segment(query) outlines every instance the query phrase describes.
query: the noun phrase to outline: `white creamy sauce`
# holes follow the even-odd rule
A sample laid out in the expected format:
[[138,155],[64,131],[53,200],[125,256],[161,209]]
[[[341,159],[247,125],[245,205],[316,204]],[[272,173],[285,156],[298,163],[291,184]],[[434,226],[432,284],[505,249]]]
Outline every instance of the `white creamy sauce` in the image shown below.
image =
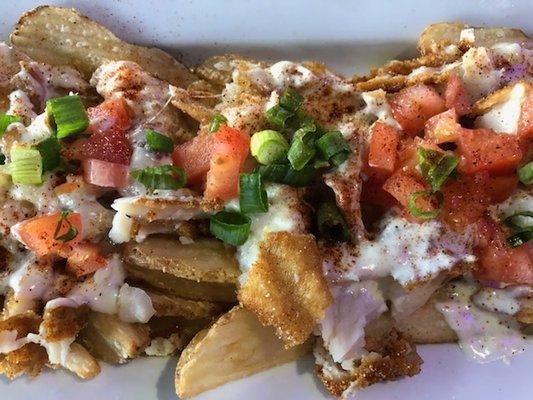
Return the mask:
[[465,42],[469,44],[474,44],[475,42],[475,33],[474,28],[467,28],[461,30],[459,39],[461,42]]
[[515,286],[510,286],[503,289],[482,288],[475,294],[472,297],[473,302],[479,307],[489,311],[512,315],[516,314],[520,309],[521,306],[520,299],[529,296],[533,296],[533,287],[522,285]]
[[522,47],[517,43],[497,43],[491,47],[491,51],[494,59],[498,60],[502,60],[512,65],[523,63],[525,60],[526,53]]
[[117,212],[113,217],[112,223],[112,227],[109,233],[109,238],[115,243],[119,244],[128,242],[131,238],[135,220],[134,218],[126,214],[121,212]]
[[436,307],[444,316],[448,324],[457,334],[460,346],[467,356],[476,362],[483,363],[499,360],[507,361],[509,357],[524,351],[526,343],[525,337],[520,333],[518,324],[512,317],[487,311],[478,307],[472,302],[471,297],[478,289],[476,285],[460,282],[452,284],[448,301],[438,302]]
[[486,113],[476,119],[475,124],[477,128],[485,128],[494,130],[496,132],[514,135],[517,135],[518,126],[523,104],[527,97],[527,86],[523,83],[517,83],[512,88],[506,100],[495,105]]
[[[245,279],[246,273],[258,259],[260,245],[268,233],[273,232],[287,231],[291,232],[295,231],[300,232],[304,230],[304,223],[302,214],[296,206],[300,203],[297,194],[296,189],[283,185],[277,184],[267,184],[266,188],[269,204],[269,210],[265,213],[260,213],[251,215],[252,222],[250,235],[245,243],[237,248],[236,255],[243,273],[245,273],[240,278]],[[231,210],[239,210],[238,201],[233,201],[226,206]]]
[[30,100],[28,96],[24,91],[20,90],[16,90],[9,94],[9,108],[5,114],[19,116],[25,120],[30,121],[34,119],[37,115],[34,110],[34,107]]
[[387,310],[384,298],[375,281],[366,281],[337,285],[330,287],[333,298],[333,302],[327,310],[323,319],[320,324],[320,331],[325,346],[329,351],[334,361],[340,363],[359,358],[365,354],[364,346],[365,342],[365,336],[364,329],[367,324],[378,317]]
[[17,339],[18,334],[16,330],[12,330],[6,331],[0,331],[0,354],[6,354],[16,350],[22,347],[28,343],[27,339],[24,337]]
[[34,205],[35,208],[40,214],[56,212],[59,208],[59,202],[54,190],[57,183],[57,180],[53,174],[48,172],[43,175],[43,183],[39,185],[35,185],[13,184],[9,191],[9,193],[12,199],[19,202],[28,202]]
[[31,144],[36,144],[45,140],[49,138],[53,133],[53,129],[49,126],[47,114],[44,113],[37,116],[23,132],[20,138],[20,142]]
[[363,92],[361,95],[366,104],[366,108],[362,112],[375,116],[379,120],[401,131],[401,128],[398,122],[393,118],[390,106],[386,97],[386,93],[383,89],[379,89],[374,91],[368,92]]
[[58,341],[49,341],[44,338],[44,332],[41,325],[39,330],[39,334],[33,334],[31,333],[27,335],[28,342],[32,342],[40,345],[46,350],[50,364],[57,365],[66,366],[67,358],[69,354],[71,345],[74,341],[76,337],[68,337]]
[[[468,233],[460,235],[448,230],[440,221],[432,220],[420,224],[410,222],[403,218],[388,216],[382,223],[382,230],[373,241],[366,240],[359,244],[357,251],[345,245],[341,248],[342,255],[340,260],[326,260],[324,265],[326,273],[331,279],[345,279],[357,281],[385,277],[390,275],[401,284],[405,285],[418,280],[434,277],[441,271],[448,270],[460,262],[471,262],[475,260],[471,249],[473,240]],[[338,274],[336,263],[344,266],[341,278],[334,276]]]
[[33,254],[29,254],[18,260],[16,268],[11,274],[8,279],[8,286],[13,289],[15,297],[21,298],[26,300],[41,299],[46,293],[53,283],[55,274],[54,273],[51,262],[45,261],[38,261]]
[[483,47],[476,47],[468,50],[462,57],[461,70],[463,81],[472,100],[475,101],[487,95],[499,87],[503,73],[503,69],[496,69],[489,50]]
[[[513,195],[504,201],[490,208],[496,220],[503,219],[520,212],[529,211],[533,211],[533,194],[531,191],[521,190],[517,190]],[[515,222],[525,226],[531,225],[531,217],[524,217],[517,217]]]

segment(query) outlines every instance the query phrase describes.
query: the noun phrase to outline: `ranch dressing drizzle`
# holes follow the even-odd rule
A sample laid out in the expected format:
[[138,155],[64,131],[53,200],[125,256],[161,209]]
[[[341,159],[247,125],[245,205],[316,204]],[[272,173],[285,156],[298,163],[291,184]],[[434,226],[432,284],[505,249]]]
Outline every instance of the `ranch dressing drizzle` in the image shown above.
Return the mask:
[[471,298],[478,307],[491,311],[511,315],[516,314],[520,309],[520,298],[521,298],[533,295],[533,287],[522,285],[510,286],[504,289],[483,288]]
[[450,327],[456,332],[459,339],[459,345],[465,354],[474,361],[481,363],[485,363],[498,360],[508,361],[509,357],[524,351],[525,347],[525,337],[520,333],[518,324],[514,318],[504,315],[490,312],[478,307],[471,299],[478,289],[476,285],[464,282],[450,284],[448,300],[436,304],[436,309],[442,313]]

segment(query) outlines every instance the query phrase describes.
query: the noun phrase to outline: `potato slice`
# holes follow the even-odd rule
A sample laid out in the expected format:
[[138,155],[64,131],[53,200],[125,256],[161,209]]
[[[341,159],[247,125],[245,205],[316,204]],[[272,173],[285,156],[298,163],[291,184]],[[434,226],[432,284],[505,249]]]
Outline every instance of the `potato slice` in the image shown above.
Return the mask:
[[93,378],[99,374],[101,370],[99,363],[83,346],[78,343],[71,343],[70,350],[65,361],[65,368],[74,373],[81,379],[89,379]]
[[11,43],[37,61],[53,65],[68,65],[76,67],[88,80],[97,67],[107,61],[124,60],[136,62],[145,70],[155,76],[176,86],[186,87],[197,79],[188,69],[162,50],[154,48],[149,48],[128,44],[119,39],[109,30],[74,9],[46,6],[40,6],[24,14],[17,23],[10,37]]
[[125,363],[127,360],[138,357],[143,350],[150,342],[148,326],[140,324],[128,323],[119,320],[117,316],[95,312],[91,312],[87,319],[87,326],[79,333],[79,341],[96,357],[112,364],[117,363]]
[[[527,40],[527,37],[522,30],[502,27],[494,28],[471,27],[463,23],[452,23],[445,22],[432,24],[425,28],[418,41],[418,49],[422,55],[435,54],[440,54],[445,53],[446,46],[453,45],[461,47],[480,46],[490,47],[496,43],[507,42],[521,43]],[[465,43],[460,40],[461,31],[468,28],[474,28],[474,43]]]
[[264,327],[252,313],[241,307],[236,307],[224,315],[209,328],[197,334],[183,352],[178,362],[176,373],[176,392],[180,398],[187,398],[198,394],[221,385],[227,382],[245,377],[277,365],[293,361],[309,351],[311,346],[310,342],[286,350],[282,341],[276,337],[274,329],[269,327]]
[[226,309],[228,308],[226,303],[218,303],[200,300],[193,300],[187,299],[171,294],[149,288],[143,288],[150,297],[154,308],[156,317],[170,316],[171,317],[179,317],[189,319],[210,318],[218,315]]
[[171,274],[156,270],[149,269],[130,264],[126,266],[129,278],[135,281],[140,281],[173,295],[188,299],[230,303],[237,302],[236,285],[232,283],[202,282],[187,279],[179,278]]
[[268,234],[261,244],[258,260],[254,264],[248,274],[247,280],[239,292],[239,298],[242,304],[255,313],[264,325],[270,325],[275,327],[279,336],[290,346],[302,343],[309,337],[315,326],[323,317],[326,309],[332,301],[328,286],[322,275],[322,259],[314,238],[310,235],[292,233],[288,232],[276,232]]
[[174,238],[162,237],[150,237],[141,243],[131,243],[126,246],[124,255],[126,262],[152,270],[160,271],[181,278],[202,282],[236,283],[240,272],[237,262],[232,251],[225,247],[221,241],[210,239],[198,239],[193,243],[184,245]]

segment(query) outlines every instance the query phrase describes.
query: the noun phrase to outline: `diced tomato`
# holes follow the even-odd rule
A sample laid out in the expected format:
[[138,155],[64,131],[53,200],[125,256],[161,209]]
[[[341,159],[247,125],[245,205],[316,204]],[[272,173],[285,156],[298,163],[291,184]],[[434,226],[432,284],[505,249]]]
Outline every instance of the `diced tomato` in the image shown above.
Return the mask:
[[388,209],[396,205],[397,201],[391,194],[383,189],[383,180],[372,178],[367,181],[363,182],[362,187],[361,198],[361,202],[374,205],[384,209]]
[[67,233],[69,226],[69,222],[77,231],[77,235],[72,239],[67,242],[63,242],[54,238],[56,229],[61,219],[61,213],[57,213],[49,214],[32,218],[21,223],[18,228],[17,232],[20,239],[29,249],[34,251],[40,257],[60,251],[66,247],[71,247],[76,245],[80,240],[82,229],[82,222],[80,213],[70,213],[65,220],[62,221],[60,229],[56,236],[59,237]]
[[67,269],[78,277],[90,274],[106,266],[106,258],[101,254],[99,245],[91,243],[79,243],[72,248],[67,257]]
[[405,133],[409,135],[415,135],[423,129],[424,125],[429,118],[444,111],[445,107],[444,101],[434,89],[424,84],[418,84],[403,89],[392,97],[390,101],[391,110],[393,116],[400,125]]
[[437,144],[448,142],[454,142],[458,137],[461,132],[461,126],[458,122],[458,117],[454,108],[436,115],[431,118],[426,122],[424,130],[425,130],[425,138]]
[[457,151],[461,159],[458,168],[458,172],[466,174],[472,174],[477,172],[486,171],[492,174],[504,174],[512,171],[517,168],[522,158],[522,152],[518,140],[514,135],[500,134],[487,129],[463,129],[457,140]]
[[379,177],[388,177],[394,172],[397,156],[397,149],[399,141],[399,132],[388,124],[378,121],[372,126],[372,134],[369,146],[368,161],[369,171]]
[[202,133],[191,140],[175,147],[172,157],[174,165],[181,167],[185,170],[187,177],[187,182],[192,185],[199,184],[203,182],[210,166],[210,162],[213,151],[215,134],[207,133]]
[[443,151],[434,143],[418,137],[413,138],[407,137],[400,141],[398,152],[398,167],[397,169],[415,177],[422,177],[418,167],[417,156],[417,151],[418,147],[423,147],[427,149],[432,149],[438,151]]
[[504,201],[512,195],[516,188],[518,184],[518,178],[517,174],[513,174],[489,177],[484,185],[485,191],[489,200],[492,204],[499,203]]
[[101,187],[120,188],[127,185],[129,173],[129,166],[95,159],[86,159],[82,161],[83,173],[85,182]]
[[87,132],[94,134],[100,133],[100,134],[112,131],[119,132],[126,132],[131,126],[131,121],[127,106],[123,98],[115,98],[106,100],[97,106],[88,108],[87,111],[90,122]]
[[[426,190],[426,186],[421,181],[410,175],[398,169],[389,179],[387,179],[383,185],[383,189],[395,198],[402,206],[407,207],[409,198],[412,193]],[[417,201],[417,207],[421,210],[429,210],[433,209],[431,203],[425,197],[420,197]]]
[[202,134],[188,142],[176,147],[173,154],[173,160],[174,164],[183,168],[187,174],[189,184],[199,184],[205,181],[205,197],[209,199],[219,198],[228,199],[235,197],[238,193],[238,182],[239,174],[249,153],[250,139],[248,135],[237,130],[224,125],[214,134]]
[[452,74],[448,79],[445,89],[444,94],[444,99],[446,108],[451,109],[455,109],[458,115],[465,115],[469,113],[471,109],[471,103],[469,95],[463,82],[461,78],[456,74]]
[[528,284],[533,284],[533,244],[531,241],[521,246],[514,248],[510,247],[506,242],[506,233],[498,223],[490,218],[486,217],[479,220],[477,226],[478,236],[480,240],[476,252],[479,260],[478,266],[474,271],[475,278],[507,283]]
[[529,141],[533,140],[533,90],[530,85],[529,93],[527,97],[522,106],[520,117],[519,117],[517,133],[519,137],[521,142],[526,143]]
[[61,157],[67,160],[80,160],[84,158],[84,146],[88,139],[85,137],[81,137],[69,143],[62,142],[60,151]]
[[442,191],[444,198],[444,203],[440,218],[453,229],[457,231],[462,231],[469,225],[474,223],[482,216],[490,202],[490,200],[484,187],[490,179],[487,173],[481,173],[476,175],[466,176],[462,176],[457,180],[449,179],[443,187]]
[[103,133],[99,132],[94,134],[83,144],[82,150],[82,154],[84,158],[101,160],[116,164],[129,165],[132,152],[130,144],[124,131],[119,131],[111,130]]

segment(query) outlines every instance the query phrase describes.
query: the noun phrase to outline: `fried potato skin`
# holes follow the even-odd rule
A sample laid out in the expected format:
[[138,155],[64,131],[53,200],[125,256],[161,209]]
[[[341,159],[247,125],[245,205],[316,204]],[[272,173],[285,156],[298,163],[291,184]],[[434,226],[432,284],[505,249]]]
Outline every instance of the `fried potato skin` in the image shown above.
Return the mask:
[[75,67],[88,79],[96,69],[106,61],[121,60],[129,60],[137,63],[148,72],[161,79],[179,87],[186,87],[197,79],[188,69],[162,50],[155,48],[147,48],[126,43],[115,36],[111,31],[73,9],[48,6],[40,6],[22,15],[10,37],[11,43],[37,61],[53,65],[70,65]]
[[254,312],[263,324],[275,327],[280,338],[284,340],[288,347],[303,343],[309,337],[315,326],[322,318],[326,309],[330,304],[332,300],[327,284],[322,275],[322,260],[315,240],[312,235],[297,234],[288,232],[274,232],[267,235],[260,247],[259,259],[252,267],[248,274],[247,280],[239,292],[239,300],[247,308]]

